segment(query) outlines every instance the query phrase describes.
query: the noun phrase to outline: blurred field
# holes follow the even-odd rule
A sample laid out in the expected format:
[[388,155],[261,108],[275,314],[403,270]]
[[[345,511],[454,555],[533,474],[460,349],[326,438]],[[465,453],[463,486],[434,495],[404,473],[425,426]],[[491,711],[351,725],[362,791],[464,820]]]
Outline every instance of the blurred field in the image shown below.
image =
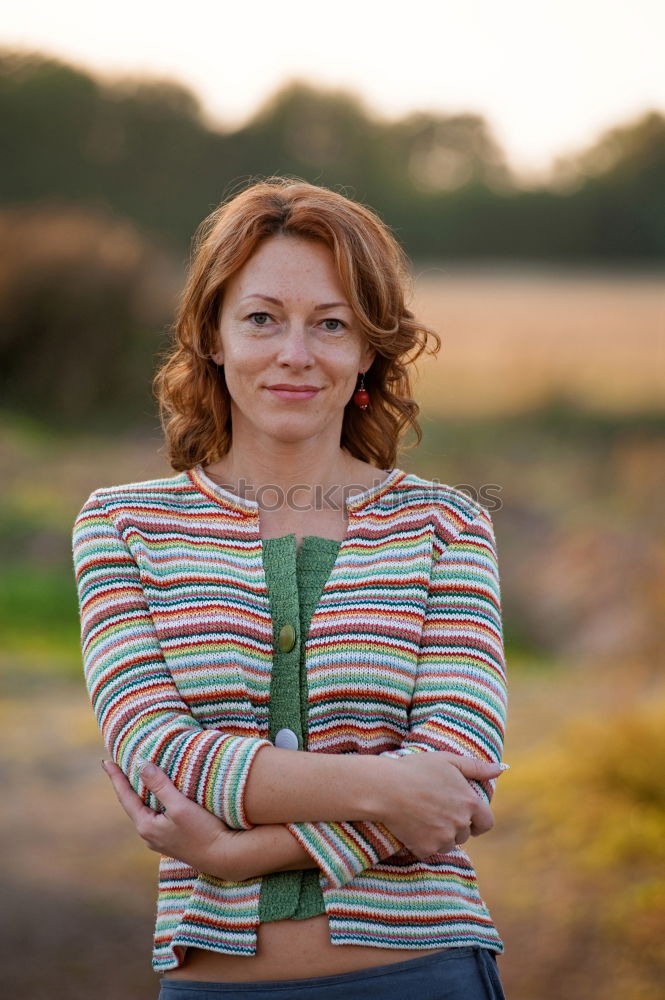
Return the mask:
[[[482,890],[507,945],[500,965],[510,1000],[659,1000],[665,975],[662,929],[665,924],[665,799],[662,776],[665,765],[665,543],[662,527],[665,480],[665,407],[663,403],[664,291],[655,276],[479,272],[450,269],[423,272],[417,287],[418,311],[444,335],[440,360],[421,365],[425,437],[419,450],[406,453],[400,465],[479,494],[489,486],[499,502],[492,509],[499,551],[511,699],[505,758],[511,765],[495,798],[496,827],[471,847]],[[164,474],[157,432],[116,437],[69,436],[6,416],[0,435],[0,619],[2,624],[0,769],[9,806],[0,812],[3,986],[11,998],[142,1000],[158,993],[149,959],[157,860],[139,844],[99,767],[101,744],[81,678],[69,535],[75,513],[94,487]]]
[[444,416],[513,413],[538,406],[554,395],[584,409],[623,413],[663,408],[665,401],[665,283],[662,274],[614,273],[505,265],[501,270],[463,267],[424,267],[417,272],[414,298],[415,312],[441,334],[443,345],[438,360],[420,362],[419,398],[428,412]]

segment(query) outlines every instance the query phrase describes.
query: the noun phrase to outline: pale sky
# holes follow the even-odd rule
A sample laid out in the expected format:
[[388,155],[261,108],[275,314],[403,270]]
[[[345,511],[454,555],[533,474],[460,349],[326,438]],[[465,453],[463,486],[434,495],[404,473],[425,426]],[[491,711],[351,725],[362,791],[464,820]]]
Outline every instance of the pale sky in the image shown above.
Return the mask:
[[665,112],[665,0],[469,0],[380,0],[318,0],[236,0],[232,2],[149,0],[23,0],[4,7],[0,24],[0,45],[43,50],[104,74],[125,73],[170,76],[193,88],[214,120],[233,126],[243,122],[282,81],[297,77],[312,83],[354,89],[372,111],[393,118],[411,110],[436,110],[446,113],[475,112],[485,115],[513,166],[536,177],[556,155],[584,147],[603,129],[632,119],[650,107]]

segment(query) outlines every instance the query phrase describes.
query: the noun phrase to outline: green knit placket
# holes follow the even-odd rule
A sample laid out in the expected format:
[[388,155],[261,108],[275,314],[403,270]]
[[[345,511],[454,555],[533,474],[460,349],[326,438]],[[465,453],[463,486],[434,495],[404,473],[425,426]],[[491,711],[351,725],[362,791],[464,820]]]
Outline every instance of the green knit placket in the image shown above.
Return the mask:
[[[304,649],[312,615],[337,558],[340,542],[330,539],[306,535],[297,551],[293,534],[263,541],[263,563],[269,595],[273,629],[273,660],[270,691],[269,720],[269,737],[273,742],[277,732],[284,728],[290,729],[298,736],[298,749],[307,749],[308,711],[307,684]],[[259,906],[259,916],[261,923],[282,919],[305,919],[325,912],[317,868],[268,874],[263,878]],[[280,634],[286,625],[295,629],[296,641],[290,652],[280,648]]]

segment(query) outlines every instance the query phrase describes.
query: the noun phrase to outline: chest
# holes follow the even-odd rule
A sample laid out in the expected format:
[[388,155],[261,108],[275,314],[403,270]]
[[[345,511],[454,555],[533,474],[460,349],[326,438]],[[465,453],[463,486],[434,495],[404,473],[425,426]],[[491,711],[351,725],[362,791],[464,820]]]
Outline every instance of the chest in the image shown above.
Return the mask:
[[348,523],[345,511],[340,509],[333,509],[322,505],[320,510],[307,506],[304,510],[292,509],[269,511],[262,511],[261,516],[262,534],[264,538],[273,538],[293,534],[298,545],[305,536],[317,536],[342,541],[348,533]]
[[[304,646],[310,749],[327,749],[340,739],[349,750],[392,745],[406,730],[427,601],[432,559],[431,532],[425,528],[409,534],[351,523],[312,613],[307,634],[299,637]],[[167,664],[183,698],[192,713],[203,725],[241,732],[267,733],[271,674],[277,647],[264,564],[263,543],[254,526],[230,527],[199,523],[193,533],[166,526],[161,532],[134,532],[131,541],[146,600]]]

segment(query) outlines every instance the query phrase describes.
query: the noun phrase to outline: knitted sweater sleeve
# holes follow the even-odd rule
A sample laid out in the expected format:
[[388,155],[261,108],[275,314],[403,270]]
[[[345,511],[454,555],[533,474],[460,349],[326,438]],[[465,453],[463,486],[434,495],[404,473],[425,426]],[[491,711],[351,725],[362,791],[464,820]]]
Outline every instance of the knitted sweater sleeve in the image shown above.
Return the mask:
[[[400,746],[386,755],[394,756],[431,751],[446,751],[498,763],[502,755],[506,708],[506,684],[497,553],[491,515],[484,509],[448,544],[437,537],[409,720],[409,730]],[[340,886],[400,850],[403,846],[381,823],[335,823],[290,824],[288,828],[325,874],[327,886]],[[470,783],[487,803],[494,793],[495,780]]]
[[74,522],[73,555],[79,598],[83,660],[88,691],[107,749],[146,804],[156,809],[157,801],[141,781],[137,765],[151,760],[167,773],[179,790],[236,829],[251,828],[244,811],[244,790],[250,767],[256,752],[271,743],[264,739],[226,734],[199,726],[180,695],[167,666],[145,598],[137,566],[126,543],[98,497],[93,493]]

